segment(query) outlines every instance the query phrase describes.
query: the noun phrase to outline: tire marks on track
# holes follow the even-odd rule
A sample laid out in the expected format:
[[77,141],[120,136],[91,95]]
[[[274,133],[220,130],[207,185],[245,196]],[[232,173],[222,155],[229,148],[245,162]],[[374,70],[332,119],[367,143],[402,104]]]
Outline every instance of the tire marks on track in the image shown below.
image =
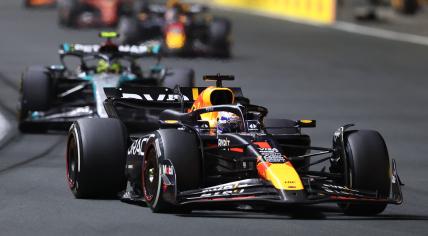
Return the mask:
[[[16,122],[15,122],[17,111],[12,107],[4,102],[2,98],[0,96],[0,110],[1,114],[0,115],[2,119],[0,121],[4,119],[3,123],[5,123],[4,126],[5,131],[4,132],[4,136],[0,136],[0,150],[7,145],[19,135],[20,135],[18,131],[16,130],[15,126]],[[8,88],[14,93],[18,93],[19,91],[19,87],[17,84],[13,83],[11,79],[10,79],[5,75],[1,72],[0,73],[0,83],[5,86],[2,86],[3,89]]]
[[20,90],[19,85],[20,84],[15,84],[11,79],[2,72],[0,72],[0,79],[3,83],[4,84],[16,91],[18,92]]
[[[63,138],[58,138],[53,144],[49,146],[46,150],[39,154],[29,158],[24,161],[19,162],[11,165],[5,168],[1,169],[0,170],[0,176],[31,163],[38,160],[48,156],[55,148],[63,142]],[[22,135],[18,135],[20,136],[15,137],[16,142],[20,142],[20,140],[22,137]]]
[[[7,77],[4,73],[0,72],[0,82],[4,85],[5,85],[14,91],[14,92],[19,93],[19,85],[16,84],[12,82],[12,80]],[[14,116],[16,115],[16,111],[12,108],[10,107],[6,104],[0,99],[0,109],[5,111],[10,114],[8,115]]]
[[[16,111],[7,104],[0,98],[0,110],[5,112],[4,116],[8,121],[10,126],[8,132],[9,132],[3,140],[0,140],[0,150],[6,147],[15,143],[18,145],[25,142],[23,139],[25,136],[20,133],[16,128],[16,121],[14,120],[16,117]],[[22,161],[16,162],[4,168],[0,169],[0,176],[17,169],[47,156],[60,144],[63,142],[63,138],[59,138],[50,145],[45,149],[45,150],[36,155],[26,158]],[[0,72],[0,83],[5,86],[3,88],[7,87],[15,93],[19,93],[20,87],[18,84],[14,83],[12,79],[11,79],[2,72]]]

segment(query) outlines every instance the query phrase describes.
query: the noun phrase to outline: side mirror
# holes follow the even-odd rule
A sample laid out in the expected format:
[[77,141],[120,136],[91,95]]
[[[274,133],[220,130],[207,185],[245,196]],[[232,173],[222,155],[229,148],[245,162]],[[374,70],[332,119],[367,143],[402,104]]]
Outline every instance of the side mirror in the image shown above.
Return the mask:
[[304,128],[312,128],[316,127],[316,120],[298,120],[297,122],[299,127]]

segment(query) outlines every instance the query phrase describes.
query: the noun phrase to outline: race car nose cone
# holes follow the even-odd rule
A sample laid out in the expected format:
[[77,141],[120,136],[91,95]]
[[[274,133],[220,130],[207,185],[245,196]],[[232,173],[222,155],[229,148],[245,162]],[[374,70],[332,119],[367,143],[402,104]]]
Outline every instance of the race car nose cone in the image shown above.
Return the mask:
[[258,168],[259,172],[263,172],[262,175],[265,179],[271,182],[276,189],[283,190],[288,190],[295,191],[304,189],[300,178],[298,174],[289,161],[285,163],[271,163],[267,164],[259,163]]
[[305,192],[306,191],[300,190],[295,191],[293,190],[285,190],[281,191],[281,197],[284,202],[289,203],[302,203],[306,201],[307,200],[307,196]]

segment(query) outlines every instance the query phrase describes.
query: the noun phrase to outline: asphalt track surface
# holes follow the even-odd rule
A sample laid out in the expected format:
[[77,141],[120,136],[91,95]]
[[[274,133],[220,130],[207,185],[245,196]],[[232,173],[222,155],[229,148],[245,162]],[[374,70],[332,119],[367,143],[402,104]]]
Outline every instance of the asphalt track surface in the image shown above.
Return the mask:
[[65,177],[65,135],[22,135],[17,132],[13,114],[18,100],[18,83],[21,71],[28,65],[58,63],[57,50],[60,42],[97,43],[96,30],[79,31],[62,29],[57,26],[55,10],[24,10],[17,0],[2,0],[0,4],[0,108],[12,125],[7,143],[1,143],[0,156],[0,235],[118,235],[279,235],[426,235],[428,231],[428,105],[428,79],[427,75],[428,47],[384,40],[337,31],[333,29],[309,26],[230,12],[218,12],[228,15],[234,23],[235,57],[229,61],[216,61],[208,59],[183,60],[167,59],[164,63],[171,66],[187,66],[195,68],[199,79],[205,73],[230,73],[236,75],[237,81],[229,84],[241,86],[253,103],[270,107],[270,117],[309,118],[318,119],[318,129],[308,130],[316,145],[330,145],[332,134],[337,127],[346,123],[356,123],[359,128],[379,130],[385,137],[391,157],[397,160],[400,175],[405,184],[403,189],[405,201],[401,206],[389,206],[384,213],[376,217],[351,217],[343,215],[335,206],[330,204],[294,209],[277,209],[266,212],[253,210],[247,211],[196,211],[190,215],[176,215],[154,214],[147,208],[123,203],[116,200],[76,200],[68,189]]

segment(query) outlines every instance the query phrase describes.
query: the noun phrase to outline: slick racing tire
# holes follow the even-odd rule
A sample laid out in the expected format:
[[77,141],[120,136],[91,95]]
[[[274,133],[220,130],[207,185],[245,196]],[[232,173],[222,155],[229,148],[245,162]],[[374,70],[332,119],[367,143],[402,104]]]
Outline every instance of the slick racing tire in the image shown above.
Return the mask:
[[52,84],[47,70],[42,66],[31,66],[24,72],[22,76],[21,87],[22,96],[21,101],[21,111],[47,111],[50,107],[50,103],[52,96]]
[[26,133],[43,133],[46,131],[46,127],[41,127],[30,123],[24,122],[28,117],[32,111],[47,111],[50,107],[50,102],[52,98],[53,90],[51,80],[45,67],[41,66],[29,66],[22,75],[21,84],[21,88],[20,107],[18,111],[18,127],[21,132]]
[[[348,170],[345,170],[347,188],[377,192],[379,197],[384,199],[388,198],[390,191],[391,176],[390,175],[390,161],[386,145],[383,138],[378,132],[370,130],[360,130],[356,131],[350,131],[346,132],[344,137],[345,147],[345,151],[347,159]],[[340,204],[345,214],[352,215],[375,215],[383,212],[387,205],[386,203],[370,203],[366,204],[356,203],[347,203],[345,204]]]
[[420,7],[419,0],[391,0],[391,4],[394,9],[398,12],[402,13],[403,14],[412,15],[416,13],[419,9]]
[[127,132],[125,127],[121,121],[117,119],[105,118],[85,118],[74,122],[70,129],[68,137],[66,159],[66,173],[69,187],[76,198],[112,198],[117,197],[118,192],[125,190],[126,186],[125,172],[125,168],[127,144]]
[[182,87],[193,87],[194,85],[194,79],[195,73],[193,69],[181,68],[174,68],[172,69],[168,69],[167,74],[162,84],[163,84],[164,87],[172,88],[172,89],[176,87],[178,85]]
[[[174,173],[176,177],[176,188],[178,192],[200,188],[201,176],[201,164],[200,149],[198,145],[198,140],[194,134],[174,129],[164,129],[156,132],[156,138],[151,138],[148,142],[144,153],[145,158],[142,167],[142,188],[145,200],[154,213],[172,213],[177,212],[184,213],[190,211],[191,209],[180,207],[169,201],[164,198],[164,192],[162,188],[164,184],[162,176],[162,169],[160,164],[161,160],[169,160],[172,164]],[[177,196],[175,196],[174,202]]]
[[214,18],[210,24],[209,27],[209,39],[210,45],[213,51],[213,56],[222,57],[227,58],[231,56],[231,48],[230,50],[231,44],[230,39],[231,29],[232,27],[230,21],[226,19],[222,18]]
[[139,33],[138,20],[132,17],[121,17],[118,25],[119,39],[120,43],[123,44],[134,44],[138,43],[139,39]]
[[32,3],[31,4],[31,0],[24,0],[24,7],[29,8],[34,7]]
[[71,27],[73,27],[73,17],[74,13],[78,7],[78,2],[75,0],[59,0],[58,3],[58,22],[60,26]]

